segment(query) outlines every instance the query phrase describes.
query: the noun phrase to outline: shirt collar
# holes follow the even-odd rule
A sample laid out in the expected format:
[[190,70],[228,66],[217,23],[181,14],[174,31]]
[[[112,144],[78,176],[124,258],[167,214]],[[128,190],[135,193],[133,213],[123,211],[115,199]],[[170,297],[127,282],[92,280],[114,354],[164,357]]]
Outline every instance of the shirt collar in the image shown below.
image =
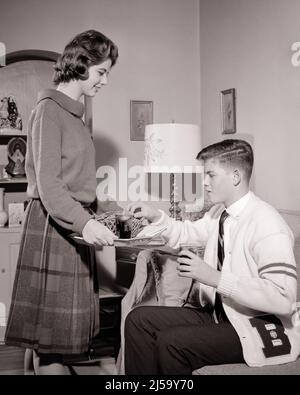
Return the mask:
[[84,113],[84,104],[76,100],[75,100],[63,93],[54,89],[48,89],[41,91],[38,96],[38,102],[39,102],[45,99],[49,98],[54,101],[60,106],[77,117],[82,118],[82,117]]
[[226,209],[227,213],[232,217],[236,219],[239,218],[240,215],[243,210],[246,206],[250,199],[252,194],[250,191],[237,201],[235,202]]

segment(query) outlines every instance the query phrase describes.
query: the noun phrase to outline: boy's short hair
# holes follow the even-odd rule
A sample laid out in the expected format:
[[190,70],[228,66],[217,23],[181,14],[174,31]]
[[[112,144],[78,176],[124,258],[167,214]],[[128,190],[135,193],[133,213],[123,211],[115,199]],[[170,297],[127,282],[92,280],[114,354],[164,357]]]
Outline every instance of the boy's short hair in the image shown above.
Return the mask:
[[88,69],[90,66],[97,65],[109,59],[111,60],[112,66],[116,63],[118,56],[118,48],[111,40],[101,33],[95,30],[89,30],[75,36],[66,46],[63,53],[59,58],[54,66],[55,72],[53,80],[55,84],[66,83],[72,80],[84,80],[88,79],[89,75]]
[[221,164],[227,165],[231,167],[236,167],[245,172],[248,182],[250,179],[252,174],[254,159],[253,151],[251,145],[243,140],[233,139],[229,139],[211,145],[205,148],[198,153],[197,158],[199,160],[217,159]]

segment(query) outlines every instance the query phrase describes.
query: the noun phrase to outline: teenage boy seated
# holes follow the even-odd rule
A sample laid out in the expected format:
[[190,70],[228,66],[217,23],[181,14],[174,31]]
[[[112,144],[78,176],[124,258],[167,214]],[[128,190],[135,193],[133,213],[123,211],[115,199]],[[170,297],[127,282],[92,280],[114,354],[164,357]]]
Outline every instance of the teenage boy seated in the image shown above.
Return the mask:
[[296,359],[300,352],[300,325],[296,310],[297,279],[296,266],[293,250],[293,235],[286,223],[276,210],[249,190],[249,183],[253,166],[253,150],[247,142],[240,140],[226,140],[203,149],[197,156],[204,166],[205,188],[214,206],[197,222],[180,222],[170,218],[164,213],[142,203],[131,204],[128,209],[137,217],[144,217],[154,224],[169,226],[162,234],[169,246],[177,248],[183,243],[206,244],[204,260],[187,250],[179,252],[177,271],[179,276],[192,278],[197,287],[201,304],[200,308],[147,306],[134,309],[127,317],[125,325],[125,373],[133,375],[154,374],[190,374],[196,369],[209,365],[246,362],[250,367],[285,363]]

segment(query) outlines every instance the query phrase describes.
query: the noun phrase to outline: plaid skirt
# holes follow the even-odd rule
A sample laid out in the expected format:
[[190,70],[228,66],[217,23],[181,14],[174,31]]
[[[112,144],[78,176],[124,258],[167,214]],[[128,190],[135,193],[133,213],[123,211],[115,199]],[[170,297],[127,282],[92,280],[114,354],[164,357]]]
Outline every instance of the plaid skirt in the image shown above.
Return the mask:
[[11,305],[5,339],[5,344],[34,349],[39,353],[54,354],[79,354],[88,351],[91,340],[99,331],[99,300],[94,249],[74,242],[69,236],[71,232],[58,226],[48,215],[40,200],[35,199],[30,201],[26,211],[26,217],[22,236]]

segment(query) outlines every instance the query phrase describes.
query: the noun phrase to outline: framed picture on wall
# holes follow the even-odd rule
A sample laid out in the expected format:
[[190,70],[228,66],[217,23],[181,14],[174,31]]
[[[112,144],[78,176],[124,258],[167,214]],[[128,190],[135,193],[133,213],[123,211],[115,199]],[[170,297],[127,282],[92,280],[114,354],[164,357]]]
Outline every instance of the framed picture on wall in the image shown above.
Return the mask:
[[145,126],[153,123],[153,101],[131,100],[130,103],[130,141],[144,141],[145,135]]
[[231,88],[233,89],[229,89],[221,91],[221,106],[222,126],[222,134],[231,134],[236,133],[236,95],[235,88]]

